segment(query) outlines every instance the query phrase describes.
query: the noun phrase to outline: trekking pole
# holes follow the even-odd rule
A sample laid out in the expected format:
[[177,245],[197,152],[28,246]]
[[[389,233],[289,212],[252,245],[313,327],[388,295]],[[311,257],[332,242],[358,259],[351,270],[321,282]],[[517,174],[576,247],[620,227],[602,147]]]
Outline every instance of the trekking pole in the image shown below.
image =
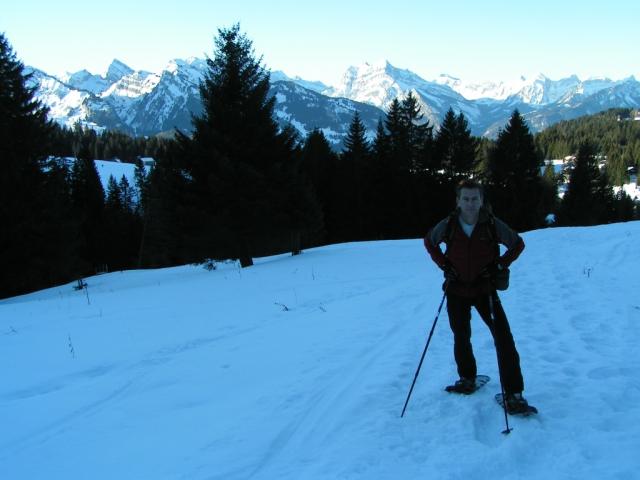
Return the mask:
[[501,391],[504,414],[506,429],[500,433],[507,435],[513,430],[509,426],[507,410],[505,392],[502,379],[501,371],[500,356],[498,352],[497,341],[495,337],[495,333],[496,329],[495,324],[496,324],[494,307],[493,298],[493,292],[489,296],[489,301],[490,315],[491,317],[494,341],[494,345],[496,349],[496,353],[498,366]]
[[401,418],[403,417],[410,399],[413,390],[422,365],[424,359],[432,337],[443,305],[446,297],[446,292],[448,287],[449,281],[447,280],[444,287],[444,291],[442,299],[439,306],[432,326],[424,349],[420,360],[412,383],[407,397],[401,414]]

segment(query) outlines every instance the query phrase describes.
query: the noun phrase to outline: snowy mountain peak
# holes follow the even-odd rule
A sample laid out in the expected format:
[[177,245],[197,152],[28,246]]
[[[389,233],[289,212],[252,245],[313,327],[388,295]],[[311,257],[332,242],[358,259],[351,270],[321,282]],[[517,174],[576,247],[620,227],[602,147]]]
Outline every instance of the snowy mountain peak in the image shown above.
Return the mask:
[[180,72],[192,72],[197,71],[201,74],[196,75],[198,83],[202,75],[201,73],[205,71],[207,67],[206,59],[198,57],[189,57],[185,59],[174,59],[169,62],[163,71],[174,75]]
[[[574,118],[586,111],[596,112],[611,108],[635,108],[638,104],[640,85],[633,76],[621,81],[597,78],[582,81],[575,75],[556,81],[541,74],[509,81],[473,83],[445,73],[430,81],[409,70],[395,67],[386,59],[348,67],[338,87],[333,88],[276,71],[271,74],[272,91],[280,95],[275,117],[283,124],[292,124],[303,137],[314,128],[321,127],[327,136],[338,143],[345,134],[355,110],[375,127],[394,99],[404,99],[411,91],[417,99],[424,119],[436,128],[449,108],[465,114],[474,135],[494,136],[507,120],[515,107],[519,108],[535,132],[560,120]],[[202,106],[198,87],[208,67],[206,58],[191,57],[186,59],[174,59],[159,73],[135,71],[119,60],[112,61],[105,76],[96,75],[84,70],[57,77],[36,70],[30,82],[37,90],[37,96],[49,109],[49,118],[70,127],[78,122],[94,128],[120,129],[135,135],[152,135],[178,127],[185,131],[190,131],[192,114],[198,114]],[[300,88],[286,90],[279,80],[296,83]]]
[[84,69],[74,73],[68,73],[60,78],[61,81],[76,89],[89,92],[95,94],[99,94],[105,90],[110,86],[111,82],[100,75],[96,75],[91,73],[85,69]]
[[450,87],[445,85],[446,91],[441,91],[442,85],[435,82],[428,82],[409,70],[395,67],[385,59],[370,63],[366,62],[358,66],[352,66],[348,68],[343,77],[341,82],[337,87],[325,93],[331,96],[347,98],[376,106],[386,110],[395,98],[403,98],[410,92],[414,92],[417,96],[432,89],[435,93],[456,97],[457,95]]
[[134,70],[122,62],[116,59],[114,59],[108,68],[104,76],[105,79],[112,83],[116,82],[125,76],[133,74]]
[[446,74],[442,74],[434,79],[435,83],[447,86],[469,100],[474,100],[483,98],[504,99],[508,97],[516,91],[503,82],[496,83],[494,82],[485,82],[481,83],[469,82],[459,78]]
[[339,85],[327,93],[334,97],[343,97],[385,108],[394,98],[398,97],[402,90],[391,73],[393,68],[386,60],[370,63],[366,62],[357,66],[352,66],[347,69]]
[[331,88],[322,82],[318,81],[312,81],[303,79],[298,76],[294,77],[290,77],[283,71],[278,70],[276,71],[270,71],[270,80],[273,84],[273,82],[282,81],[286,81],[293,82],[315,92],[320,93],[325,92]]
[[148,72],[141,71],[139,72],[134,72],[121,78],[110,86],[107,90],[102,93],[102,96],[117,95],[123,97],[129,97],[134,98],[151,92],[158,83],[161,77],[157,74],[153,74]]
[[396,68],[392,66],[388,60],[384,59],[379,59],[369,63],[370,62],[366,62],[361,66],[366,66],[371,69],[374,70],[380,70],[385,71],[390,69],[394,69]]

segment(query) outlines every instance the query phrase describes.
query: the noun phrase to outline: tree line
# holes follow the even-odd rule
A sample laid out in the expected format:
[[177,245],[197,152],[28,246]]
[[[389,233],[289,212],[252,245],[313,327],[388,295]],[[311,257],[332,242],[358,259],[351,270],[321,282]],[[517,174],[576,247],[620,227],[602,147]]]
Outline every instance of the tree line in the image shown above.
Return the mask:
[[628,182],[630,166],[637,170],[640,165],[640,121],[634,120],[640,111],[631,109],[610,109],[610,110],[568,121],[562,121],[548,128],[536,135],[536,145],[546,158],[560,159],[577,153],[581,145],[590,144],[598,155],[607,159],[606,170],[610,184],[618,186]]
[[53,122],[51,129],[47,151],[51,156],[60,157],[78,157],[81,151],[94,159],[109,160],[116,160],[126,163],[135,164],[140,157],[155,157],[159,156],[171,140],[165,137],[156,136],[148,137],[132,137],[122,132],[107,130],[101,133],[77,123],[73,128],[67,128]]
[[[193,133],[176,133],[175,139],[132,139],[116,132],[97,133],[79,128],[63,130],[46,120],[47,111],[34,98],[34,91],[25,86],[28,78],[5,37],[0,35],[0,136],[3,163],[0,187],[0,220],[4,227],[0,236],[1,297],[14,295],[106,270],[168,266],[222,259],[237,259],[243,267],[252,265],[254,257],[284,252],[299,253],[305,248],[339,242],[422,237],[430,226],[448,214],[455,205],[454,184],[472,175],[482,180],[495,214],[520,231],[542,227],[549,212],[566,224],[591,224],[633,218],[635,205],[613,195],[607,179],[593,166],[594,152],[586,146],[580,150],[569,189],[561,203],[556,195],[558,178],[548,169],[543,172],[543,155],[521,114],[516,110],[495,141],[472,136],[464,114],[450,109],[437,130],[424,118],[416,95],[394,100],[371,139],[355,111],[342,153],[335,152],[320,129],[301,139],[292,128],[279,128],[273,118],[274,100],[269,94],[269,73],[254,52],[252,43],[237,25],[218,30],[213,56],[207,59],[208,70],[200,86],[203,114],[193,118]],[[134,186],[126,178],[110,179],[105,192],[92,159],[116,157],[132,163],[140,155],[154,156],[156,164],[149,174],[138,162]],[[582,218],[584,197],[598,205],[599,218]],[[51,156],[77,158],[70,165]]]

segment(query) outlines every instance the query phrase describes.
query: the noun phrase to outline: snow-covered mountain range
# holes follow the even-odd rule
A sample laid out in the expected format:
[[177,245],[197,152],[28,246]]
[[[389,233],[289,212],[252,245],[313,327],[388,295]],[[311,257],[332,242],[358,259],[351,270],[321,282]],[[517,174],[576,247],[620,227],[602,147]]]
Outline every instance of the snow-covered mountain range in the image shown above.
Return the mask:
[[[473,134],[493,137],[504,126],[516,107],[525,117],[532,131],[538,131],[560,121],[613,108],[640,108],[640,83],[633,77],[617,81],[604,78],[581,80],[576,75],[556,81],[540,75],[532,79],[522,77],[514,82],[500,82],[472,83],[443,74],[429,82],[411,71],[397,68],[385,61],[349,67],[338,86],[331,86],[297,77],[292,78],[279,71],[271,73],[272,93],[276,98],[275,117],[281,125],[292,124],[303,137],[316,128],[321,129],[336,148],[340,147],[354,113],[359,112],[372,138],[378,122],[394,98],[403,98],[411,92],[419,99],[425,119],[437,127],[450,107],[466,116]],[[37,96],[50,110],[50,118],[70,127],[78,122],[96,129],[117,129],[136,135],[152,135],[177,129],[191,131],[191,117],[202,112],[198,87],[207,68],[205,59],[193,57],[185,60],[173,60],[159,73],[136,71],[116,59],[104,74],[98,75],[83,70],[57,78],[33,67],[32,81]]]

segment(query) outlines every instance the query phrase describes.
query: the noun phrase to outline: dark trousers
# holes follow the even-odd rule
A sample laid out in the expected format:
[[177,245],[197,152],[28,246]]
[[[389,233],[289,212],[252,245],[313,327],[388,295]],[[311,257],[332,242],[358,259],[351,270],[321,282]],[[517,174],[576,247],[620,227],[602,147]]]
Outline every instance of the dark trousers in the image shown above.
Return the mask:
[[517,393],[523,391],[524,387],[519,358],[507,318],[497,294],[492,294],[493,302],[494,320],[491,316],[490,303],[490,295],[484,295],[473,298],[467,298],[447,293],[447,308],[451,330],[454,336],[454,354],[459,377],[474,378],[477,374],[477,368],[471,341],[471,306],[475,308],[492,333],[498,357],[499,369],[501,380],[506,393]]

